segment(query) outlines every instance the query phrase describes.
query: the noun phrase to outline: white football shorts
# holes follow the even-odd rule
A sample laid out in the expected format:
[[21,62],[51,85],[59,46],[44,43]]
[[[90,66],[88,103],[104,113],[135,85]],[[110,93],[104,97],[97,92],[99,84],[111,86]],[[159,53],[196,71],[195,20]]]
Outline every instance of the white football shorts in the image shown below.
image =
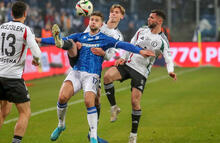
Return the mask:
[[99,76],[98,74],[94,74],[82,71],[72,70],[70,72],[64,81],[64,82],[69,80],[70,81],[72,82],[74,90],[74,95],[82,89],[83,89],[85,95],[85,92],[90,91],[94,92],[97,96],[97,91],[99,84]]

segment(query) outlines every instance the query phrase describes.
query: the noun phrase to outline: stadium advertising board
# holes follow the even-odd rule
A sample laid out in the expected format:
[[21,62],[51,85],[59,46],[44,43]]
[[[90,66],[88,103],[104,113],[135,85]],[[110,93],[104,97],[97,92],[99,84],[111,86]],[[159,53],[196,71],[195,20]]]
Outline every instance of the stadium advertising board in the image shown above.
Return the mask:
[[[176,65],[182,67],[190,67],[209,66],[220,67],[220,42],[208,42],[202,43],[202,48],[198,48],[198,43],[192,42],[171,42],[170,45],[171,52],[172,58]],[[25,65],[23,77],[25,80],[29,80],[60,74],[64,74],[70,67],[68,59],[67,52],[54,46],[49,46],[45,47],[41,47],[42,54],[41,55],[41,66],[37,67],[36,67],[31,64],[32,60],[32,56],[30,51],[28,48],[26,64]],[[103,68],[114,65],[115,59],[112,58],[110,61],[104,61],[103,66]],[[159,64],[157,61],[156,64],[159,65],[164,65],[164,60],[160,58],[159,59]],[[120,55],[123,53],[119,52],[121,53],[116,53],[116,57],[122,56]]]
[[209,66],[220,67],[220,42],[205,42],[201,44],[201,48],[198,47],[198,43],[190,42],[172,42],[174,43],[170,43],[170,46],[172,58],[176,65],[183,67],[190,67]]
[[32,62],[32,56],[30,50],[28,49],[26,62],[24,70],[23,77],[26,80],[30,80],[34,79],[39,78],[56,75],[65,73],[69,68],[69,63],[67,55],[67,52],[54,46],[48,46],[46,47],[41,47],[42,54],[41,55],[41,66],[36,67],[31,64]]

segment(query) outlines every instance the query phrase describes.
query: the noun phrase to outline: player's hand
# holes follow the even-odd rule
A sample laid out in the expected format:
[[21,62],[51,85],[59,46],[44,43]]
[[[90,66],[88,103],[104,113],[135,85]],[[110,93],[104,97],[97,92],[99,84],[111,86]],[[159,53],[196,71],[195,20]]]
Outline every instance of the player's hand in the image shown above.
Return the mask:
[[35,39],[37,43],[41,43],[42,39],[40,38],[35,38]]
[[32,63],[32,65],[37,66],[39,66],[40,65],[39,58],[33,58]]
[[117,61],[116,59],[115,66],[122,65],[125,63],[125,60],[121,58],[120,57]]
[[145,57],[151,56],[155,56],[155,53],[153,51],[149,50],[140,50],[140,54]]
[[170,72],[169,75],[169,76],[173,78],[173,80],[177,80],[177,77],[175,73],[174,72]]
[[99,56],[105,56],[105,51],[101,48],[91,48],[92,53]]
[[82,46],[83,45],[79,42],[74,43],[76,44],[78,50],[80,50]]

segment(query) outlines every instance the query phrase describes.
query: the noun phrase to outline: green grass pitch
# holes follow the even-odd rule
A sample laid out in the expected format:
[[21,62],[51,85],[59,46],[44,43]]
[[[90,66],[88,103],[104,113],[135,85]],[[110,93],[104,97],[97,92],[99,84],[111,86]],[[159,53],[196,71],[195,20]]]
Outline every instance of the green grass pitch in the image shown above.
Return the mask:
[[[166,68],[152,68],[152,72],[146,84],[141,103],[142,109],[142,115],[139,126],[138,133],[138,143],[220,143],[220,68],[203,67],[201,68],[176,68],[176,72],[179,80],[175,81],[168,77]],[[65,77],[64,74],[60,76],[50,77],[26,82],[34,85],[29,87],[29,93],[30,91],[32,115],[25,135],[23,139],[23,143],[50,143],[50,135],[57,125],[57,119],[56,106],[59,89]],[[130,80],[122,83],[115,82],[117,104],[122,109],[116,122],[110,124],[110,107],[106,97],[102,95],[101,102],[101,115],[98,127],[98,135],[112,143],[127,143],[131,126]],[[70,99],[66,119],[66,129],[55,143],[84,143],[88,142],[87,138],[88,128],[85,105],[84,105],[82,92],[80,92]],[[0,143],[10,143],[12,139],[15,120],[18,114],[14,106],[9,116],[6,118],[5,123],[0,130]],[[101,93],[105,94],[103,88]]]

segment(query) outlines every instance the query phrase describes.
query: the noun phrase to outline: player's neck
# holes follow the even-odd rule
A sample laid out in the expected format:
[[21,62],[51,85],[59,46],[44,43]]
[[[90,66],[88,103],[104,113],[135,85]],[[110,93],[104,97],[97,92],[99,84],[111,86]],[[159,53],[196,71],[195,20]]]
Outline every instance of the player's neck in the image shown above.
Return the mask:
[[90,35],[95,35],[100,32],[100,29],[96,30],[90,30]]
[[161,27],[157,26],[159,27],[156,27],[151,29],[151,33],[156,34],[157,34],[161,32]]
[[19,22],[24,23],[25,19],[24,17],[20,18],[16,18],[16,20],[14,17],[13,21],[15,21]]
[[114,22],[108,21],[107,23],[107,27],[110,29],[115,29],[118,25],[119,22]]

